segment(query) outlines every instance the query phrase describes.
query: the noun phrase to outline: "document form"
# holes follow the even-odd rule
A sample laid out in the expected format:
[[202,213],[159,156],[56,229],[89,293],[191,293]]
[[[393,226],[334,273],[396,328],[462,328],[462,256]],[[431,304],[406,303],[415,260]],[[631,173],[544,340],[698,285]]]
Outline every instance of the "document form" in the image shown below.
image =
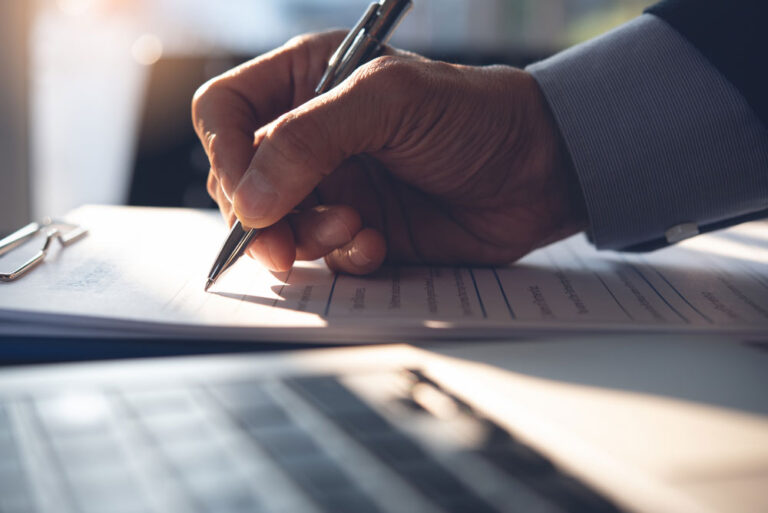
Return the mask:
[[457,338],[507,338],[568,332],[728,332],[768,336],[768,222],[755,222],[699,237],[652,253],[636,254],[596,251],[581,234],[538,250],[516,263],[504,267],[388,266],[371,276],[359,277],[331,273],[322,262],[299,262],[287,273],[271,273],[249,258],[242,259],[207,292],[203,291],[206,273],[227,231],[217,213],[193,210],[87,206],[73,211],[66,219],[85,225],[91,232],[84,240],[54,253],[45,263],[16,282],[0,284],[0,333],[172,337],[260,341],[368,342]]

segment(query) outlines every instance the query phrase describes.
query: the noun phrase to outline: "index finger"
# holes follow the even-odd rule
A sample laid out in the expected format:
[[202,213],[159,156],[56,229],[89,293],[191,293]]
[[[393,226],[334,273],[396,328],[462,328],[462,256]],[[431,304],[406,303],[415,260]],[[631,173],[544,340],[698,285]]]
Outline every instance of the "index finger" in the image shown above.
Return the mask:
[[296,38],[280,48],[247,62],[207,82],[197,90],[192,101],[192,119],[195,130],[206,152],[213,172],[219,181],[225,193],[229,199],[253,156],[257,143],[254,139],[255,131],[281,114],[312,97],[314,82],[321,76],[328,56],[343,36],[343,31]]

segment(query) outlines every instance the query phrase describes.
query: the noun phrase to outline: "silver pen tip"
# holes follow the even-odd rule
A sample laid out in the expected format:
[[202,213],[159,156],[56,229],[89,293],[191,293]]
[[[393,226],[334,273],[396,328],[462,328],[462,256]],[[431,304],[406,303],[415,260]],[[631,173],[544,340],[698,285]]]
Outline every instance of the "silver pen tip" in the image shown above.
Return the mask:
[[209,278],[206,283],[205,288],[204,286],[204,290],[206,293],[209,289],[214,283],[214,281],[213,280]]

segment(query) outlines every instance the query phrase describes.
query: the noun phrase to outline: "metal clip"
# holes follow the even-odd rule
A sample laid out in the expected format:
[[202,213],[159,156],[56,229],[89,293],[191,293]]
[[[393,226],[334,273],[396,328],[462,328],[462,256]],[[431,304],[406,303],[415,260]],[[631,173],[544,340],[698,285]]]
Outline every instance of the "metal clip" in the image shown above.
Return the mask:
[[43,231],[46,230],[45,240],[42,248],[30,258],[11,271],[6,273],[0,272],[0,282],[10,282],[19,278],[44,261],[54,239],[58,240],[62,247],[66,247],[80,240],[88,233],[86,229],[78,225],[63,222],[53,221],[48,218],[41,223],[33,222],[23,227],[0,241],[0,256],[7,254]]
[[349,32],[340,45],[330,58],[325,72],[314,92],[318,95],[322,94],[335,86],[341,81],[338,73],[347,55],[355,42],[364,32],[369,23],[377,16],[380,5],[379,3],[372,3],[357,23]]

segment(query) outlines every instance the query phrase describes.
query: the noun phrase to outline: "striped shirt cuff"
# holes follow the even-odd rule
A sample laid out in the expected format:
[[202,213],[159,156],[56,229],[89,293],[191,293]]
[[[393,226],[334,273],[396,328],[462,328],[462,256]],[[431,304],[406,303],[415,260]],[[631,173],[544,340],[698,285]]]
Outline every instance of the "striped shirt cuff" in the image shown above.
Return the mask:
[[587,205],[591,238],[598,248],[622,249],[663,239],[670,228],[681,225],[704,227],[768,208],[768,133],[738,91],[683,37],[658,17],[646,14],[613,31],[528,67],[546,96],[570,152]]

